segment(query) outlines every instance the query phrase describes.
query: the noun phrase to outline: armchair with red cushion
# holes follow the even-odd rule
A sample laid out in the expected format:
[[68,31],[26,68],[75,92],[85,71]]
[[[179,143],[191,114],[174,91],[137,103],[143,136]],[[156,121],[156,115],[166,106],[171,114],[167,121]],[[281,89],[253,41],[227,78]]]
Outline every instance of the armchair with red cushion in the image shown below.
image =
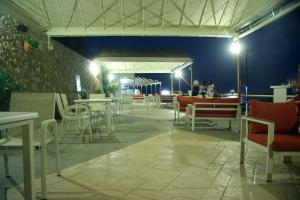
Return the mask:
[[294,102],[278,103],[274,103],[254,101],[250,101],[250,107],[249,116],[243,116],[241,119],[241,137],[240,139],[241,143],[240,162],[243,163],[245,155],[245,144],[255,147],[267,153],[266,164],[266,181],[272,181],[272,173],[274,158],[274,154],[283,156],[285,161],[290,160],[292,155],[300,154],[300,134],[298,133],[297,114],[297,104]]
[[180,117],[179,119],[180,112],[186,112],[186,109],[187,107],[195,102],[200,102],[204,99],[201,98],[189,96],[177,96],[174,108],[174,123],[176,120],[179,124]]

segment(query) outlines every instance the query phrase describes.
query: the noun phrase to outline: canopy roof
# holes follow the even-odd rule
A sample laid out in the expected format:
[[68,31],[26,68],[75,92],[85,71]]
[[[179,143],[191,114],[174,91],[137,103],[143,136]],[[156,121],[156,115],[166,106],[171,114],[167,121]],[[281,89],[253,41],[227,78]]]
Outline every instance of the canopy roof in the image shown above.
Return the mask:
[[190,65],[193,61],[187,53],[180,49],[103,49],[98,57],[97,56],[94,60],[95,63],[106,66],[111,73],[171,73],[177,70],[181,69]]
[[162,82],[157,80],[145,78],[143,77],[135,77],[135,86],[144,86],[157,84],[161,84]]
[[49,36],[99,36],[110,35],[127,36],[131,35],[140,36],[200,36],[223,37],[231,37],[239,35],[243,36],[267,24],[281,16],[300,6],[299,0],[0,0],[0,11],[17,14],[32,23],[37,24],[42,30],[46,30]]

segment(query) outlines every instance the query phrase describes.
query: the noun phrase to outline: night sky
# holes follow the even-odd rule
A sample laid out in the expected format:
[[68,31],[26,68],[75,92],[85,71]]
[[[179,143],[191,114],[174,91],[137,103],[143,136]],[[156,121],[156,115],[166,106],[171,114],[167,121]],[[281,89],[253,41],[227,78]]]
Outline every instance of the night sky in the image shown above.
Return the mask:
[[[197,79],[200,82],[213,80],[219,93],[229,92],[230,89],[236,89],[236,57],[228,50],[232,40],[227,38],[181,37],[90,37],[72,38],[57,38],[57,40],[86,57],[91,59],[98,55],[102,48],[180,48],[186,51],[194,61],[193,68],[193,79]],[[270,88],[271,85],[279,85],[285,83],[287,79],[296,78],[298,65],[300,61],[300,8],[263,28],[241,39],[244,50],[241,60],[242,65],[241,74],[242,82],[247,85],[251,94],[267,94],[272,92]],[[144,77],[161,80],[163,82],[162,89],[170,89],[170,74],[138,74]],[[185,93],[191,87],[186,83],[181,80],[181,88]],[[190,74],[187,68],[184,72],[184,79],[190,82]],[[178,90],[178,81],[174,81],[174,91]]]

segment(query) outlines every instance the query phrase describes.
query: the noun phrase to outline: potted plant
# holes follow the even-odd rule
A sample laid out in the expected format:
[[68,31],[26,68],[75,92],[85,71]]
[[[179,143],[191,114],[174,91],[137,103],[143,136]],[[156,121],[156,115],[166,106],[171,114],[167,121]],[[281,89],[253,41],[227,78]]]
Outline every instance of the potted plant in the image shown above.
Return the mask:
[[112,82],[107,85],[107,90],[108,94],[111,94],[106,96],[114,96],[116,91],[118,90],[118,86],[119,86],[117,82]]
[[26,38],[24,42],[24,50],[26,53],[30,53],[31,52],[33,48],[37,48],[41,45],[41,41],[38,40],[34,38],[29,36],[29,37]]
[[0,105],[0,111],[7,111],[9,110],[9,106],[10,100],[11,92],[16,92],[21,90],[19,89],[21,89],[19,85],[10,75],[4,68],[0,66]]

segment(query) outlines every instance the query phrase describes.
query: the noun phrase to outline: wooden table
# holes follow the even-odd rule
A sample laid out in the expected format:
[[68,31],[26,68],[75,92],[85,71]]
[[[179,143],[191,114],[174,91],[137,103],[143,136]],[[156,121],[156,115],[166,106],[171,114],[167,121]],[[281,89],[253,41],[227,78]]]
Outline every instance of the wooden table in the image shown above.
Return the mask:
[[38,117],[38,113],[26,112],[0,112],[0,130],[8,129],[13,127],[22,126],[23,132],[22,138],[23,142],[23,162],[24,184],[24,200],[36,200],[35,185],[35,181],[34,183],[35,175],[35,162],[34,158],[33,135],[33,119]]
[[78,104],[100,103],[107,105],[105,106],[107,117],[107,124],[108,134],[111,134],[111,127],[112,129],[111,124],[112,124],[111,121],[112,121],[111,116],[111,104],[113,101],[113,99],[78,99],[73,101]]

